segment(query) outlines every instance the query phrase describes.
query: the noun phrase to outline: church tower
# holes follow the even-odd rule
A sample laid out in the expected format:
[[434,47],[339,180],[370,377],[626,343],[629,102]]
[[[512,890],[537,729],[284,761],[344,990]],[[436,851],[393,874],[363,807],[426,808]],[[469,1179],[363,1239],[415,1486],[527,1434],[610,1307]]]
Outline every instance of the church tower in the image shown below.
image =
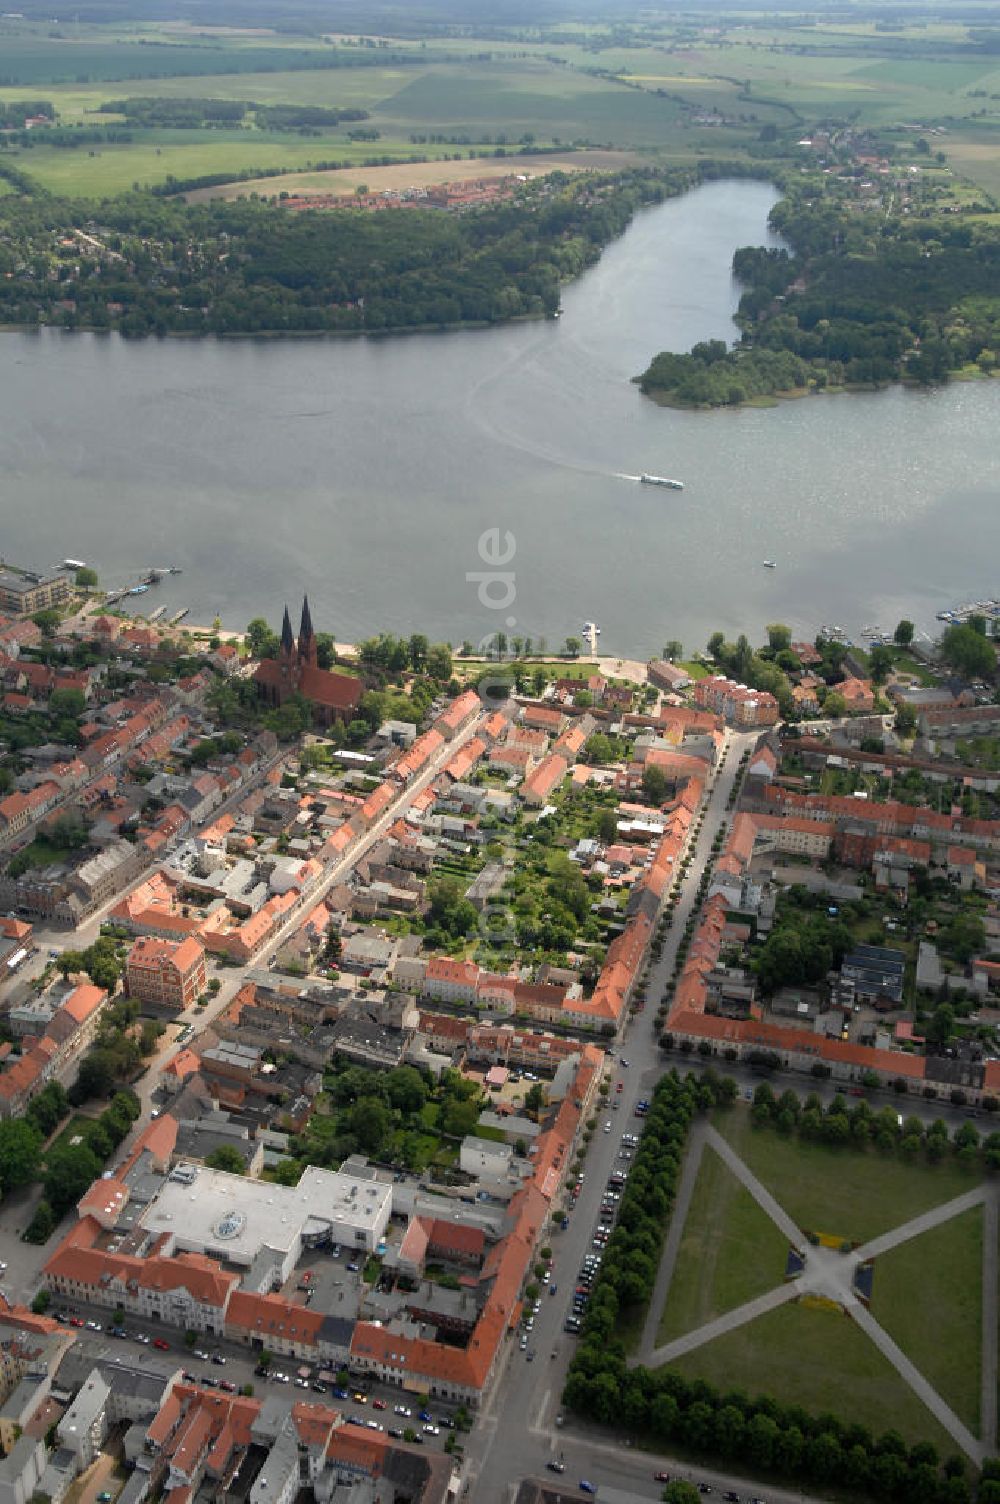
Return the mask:
[[301,667],[318,668],[317,646],[312,624],[308,598],[304,595],[298,642],[298,660]]
[[295,643],[287,604],[284,611],[281,635],[281,645],[278,662],[281,683],[285,694],[292,694],[296,686],[295,665]]

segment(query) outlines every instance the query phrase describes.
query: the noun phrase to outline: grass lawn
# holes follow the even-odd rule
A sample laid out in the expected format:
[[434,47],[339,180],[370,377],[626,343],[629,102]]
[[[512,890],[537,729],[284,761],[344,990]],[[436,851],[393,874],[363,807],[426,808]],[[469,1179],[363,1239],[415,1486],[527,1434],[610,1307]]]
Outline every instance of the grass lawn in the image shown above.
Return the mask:
[[785,1404],[797,1404],[813,1414],[831,1412],[845,1422],[863,1424],[877,1434],[890,1429],[897,1430],[908,1443],[930,1440],[944,1457],[956,1450],[953,1441],[859,1328],[845,1314],[796,1302],[779,1308],[675,1361],[671,1366],[689,1379],[701,1378],[723,1391],[742,1389],[751,1395],[766,1394]]
[[26,867],[46,867],[67,860],[78,848],[63,846],[53,842],[40,835],[18,853],[20,863]]
[[968,1168],[950,1159],[935,1165],[920,1163],[908,1164],[870,1150],[862,1152],[849,1146],[841,1149],[792,1137],[784,1139],[771,1129],[753,1129],[749,1111],[740,1106],[717,1116],[716,1125],[752,1170],[802,1228],[862,1242],[899,1225],[926,1210],[947,1201],[978,1184],[983,1177],[977,1167]]
[[981,1283],[983,1240],[983,1211],[978,1207],[888,1252],[875,1262],[872,1313],[971,1430],[978,1435],[981,1389]]
[[689,661],[679,661],[678,666],[694,681],[710,676],[714,670],[703,663],[698,661],[691,660]]
[[668,1295],[656,1335],[659,1345],[703,1324],[776,1286],[783,1278],[788,1244],[785,1238],[711,1148],[705,1148]]
[[49,1147],[50,1151],[56,1147],[75,1146],[76,1141],[87,1143],[89,1132],[95,1125],[95,1120],[79,1114],[74,1114]]

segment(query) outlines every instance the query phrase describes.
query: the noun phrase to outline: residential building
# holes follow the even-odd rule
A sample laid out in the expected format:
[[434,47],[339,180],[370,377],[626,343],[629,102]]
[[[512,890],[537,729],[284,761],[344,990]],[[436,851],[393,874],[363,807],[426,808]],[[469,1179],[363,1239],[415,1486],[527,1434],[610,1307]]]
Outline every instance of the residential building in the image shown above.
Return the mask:
[[127,993],[145,1003],[178,1011],[188,1008],[206,988],[205,949],[197,939],[189,937],[178,943],[153,936],[143,936],[134,942],[129,952],[126,969]]
[[29,617],[42,610],[58,606],[69,600],[71,593],[71,582],[69,574],[62,570],[46,573],[37,573],[8,566],[0,566],[0,611],[15,617]]

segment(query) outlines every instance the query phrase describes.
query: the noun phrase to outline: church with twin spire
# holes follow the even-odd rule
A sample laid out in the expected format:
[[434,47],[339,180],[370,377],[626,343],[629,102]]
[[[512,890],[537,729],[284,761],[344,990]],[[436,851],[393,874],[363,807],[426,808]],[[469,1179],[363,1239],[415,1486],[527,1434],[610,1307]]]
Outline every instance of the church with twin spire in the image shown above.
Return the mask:
[[335,720],[350,720],[354,718],[363,690],[362,681],[349,675],[321,669],[318,664],[318,650],[307,597],[303,598],[298,641],[294,638],[287,604],[284,611],[278,658],[261,660],[254,677],[258,695],[271,706],[279,707],[295,695],[300,695],[312,704],[314,725],[329,726]]

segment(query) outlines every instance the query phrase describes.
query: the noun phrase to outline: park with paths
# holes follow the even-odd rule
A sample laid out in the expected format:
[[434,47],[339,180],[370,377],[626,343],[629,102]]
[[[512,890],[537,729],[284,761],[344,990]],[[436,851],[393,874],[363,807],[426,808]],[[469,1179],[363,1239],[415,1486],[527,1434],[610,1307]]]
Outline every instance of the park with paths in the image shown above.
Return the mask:
[[958,1162],[920,1164],[859,1149],[815,1143],[752,1125],[750,1112],[739,1105],[693,1126],[653,1297],[633,1361],[653,1370],[667,1366],[724,1390],[740,1389],[900,1434],[908,1441],[930,1440],[942,1454],[959,1450],[975,1467],[995,1452],[997,1417],[997,1189],[976,1167]]

